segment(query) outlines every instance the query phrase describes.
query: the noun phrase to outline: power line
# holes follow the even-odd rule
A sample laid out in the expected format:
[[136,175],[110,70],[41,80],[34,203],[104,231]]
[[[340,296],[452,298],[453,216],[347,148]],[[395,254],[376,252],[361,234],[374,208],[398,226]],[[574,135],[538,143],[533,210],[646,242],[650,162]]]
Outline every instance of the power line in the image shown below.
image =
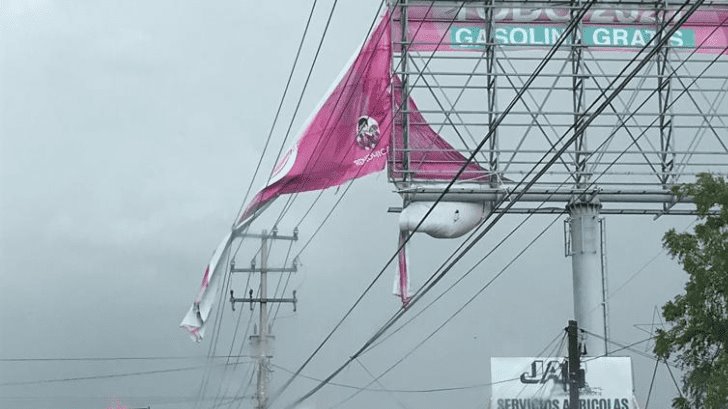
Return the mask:
[[[517,226],[509,232],[507,236],[496,244],[489,252],[471,267],[468,271],[436,298],[432,301],[415,315],[395,330],[391,332],[382,340],[378,343],[371,346],[367,351],[377,346],[386,341],[390,337],[402,329],[420,315],[454,287],[458,284],[480,264],[488,257],[499,247],[533,215],[533,212]],[[606,169],[597,177],[591,181],[590,185],[594,184],[606,173]],[[479,294],[499,276],[504,271],[502,270],[499,274],[486,284],[486,287],[482,288],[478,293]],[[615,158],[609,166],[610,167],[619,160],[629,146],[620,155]],[[637,142],[644,134],[644,132],[634,139],[631,145]],[[562,211],[547,228],[553,224],[563,212]],[[594,155],[601,147],[603,144],[593,152],[589,156]],[[557,189],[564,185],[569,179],[568,177]],[[547,202],[545,201],[537,207],[539,208]],[[526,247],[529,247],[536,241],[534,240]],[[524,249],[516,258],[522,254],[527,249]],[[512,264],[515,260],[514,258],[508,265]],[[546,231],[542,231],[539,235],[540,236]],[[472,299],[466,303],[466,305],[472,301]],[[644,340],[637,343],[648,341]],[[649,100],[650,96],[645,100]]]
[[[631,71],[597,109],[582,122],[580,128],[575,124],[571,126],[559,141],[563,140],[571,129],[574,129],[574,135],[570,137],[561,149],[555,154],[526,186],[524,190],[517,194],[515,199],[506,206],[505,211],[509,210],[523,195],[555,162],[563,153],[584,131],[588,126],[624,88],[644,66],[669,39],[674,33],[695,11],[704,1],[698,1],[672,27],[665,36],[660,38],[653,50]],[[404,308],[402,308],[353,355],[321,383],[297,400],[293,405],[299,404],[322,388],[329,381],[344,369],[351,361],[357,357],[404,314]],[[446,269],[428,279],[429,283],[422,287],[412,298],[410,305],[416,302],[436,284],[492,227],[506,212],[498,214],[486,229],[470,244],[454,260]],[[572,20],[569,26],[539,65],[537,69],[516,96],[519,98],[540,72],[547,61],[565,40],[565,35],[571,31],[593,3],[589,2],[583,6],[578,17]],[[628,67],[637,60],[651,42],[650,40],[610,84],[609,89],[626,72]],[[463,167],[448,185],[449,189],[465,168]],[[591,105],[587,111],[596,105],[598,101],[606,93],[602,92],[600,96]],[[507,108],[495,123],[500,123],[509,110]],[[465,165],[470,162],[478,151],[473,151]],[[481,149],[485,142],[485,137],[477,149]],[[511,196],[511,192],[500,202],[501,203]],[[515,98],[508,107],[512,108],[515,103]],[[680,10],[688,5],[688,0]],[[547,155],[539,162],[543,163]],[[533,171],[535,167],[529,172],[529,176]],[[438,199],[443,197],[446,190]],[[492,128],[488,135],[492,135]],[[660,31],[664,31],[664,26]]]
[[[423,343],[421,342],[409,350],[406,354],[367,384],[362,388],[360,388],[355,392],[342,400],[332,405],[327,409],[334,409],[339,407],[352,399],[362,392],[365,391],[370,391],[367,388],[400,364]],[[559,338],[563,339],[564,337],[563,331],[560,331],[536,356],[540,356],[554,344]],[[490,382],[485,384],[480,384],[483,386],[492,386],[503,383],[509,382],[513,380],[520,379],[518,378],[511,379],[494,382]]]
[[[348,389],[354,389],[358,391],[379,392],[377,393],[386,392],[409,393],[434,393],[483,388],[491,385],[489,383],[481,383],[477,384],[453,386],[449,387],[408,389],[374,389],[366,387],[361,387],[354,385],[341,383],[331,382],[330,385]],[[279,365],[272,364],[274,367],[290,374],[294,374],[294,371]],[[322,379],[302,374],[299,377],[318,382]]]
[[[581,7],[577,20],[572,20],[541,62],[508,106],[498,118],[494,127],[490,129],[481,142],[470,155],[440,195],[413,230],[390,258],[374,279],[322,342],[306,360],[296,372],[299,373],[313,358],[347,318],[382,275],[398,254],[433,211],[433,210],[459,178],[478,152],[492,135],[496,126],[500,124],[538,75],[577,25],[577,23],[596,0],[592,0]],[[273,401],[289,386],[296,376],[292,376],[274,396]],[[454,22],[459,11],[466,3],[462,3],[449,24],[448,29]],[[434,50],[425,65],[430,62],[435,52]],[[319,387],[315,388],[314,393],[323,386],[323,382]],[[440,40],[440,44],[445,37],[444,33]],[[342,366],[333,376],[343,369]]]
[[231,356],[227,355],[217,355],[212,357],[204,356],[129,356],[107,357],[50,357],[32,358],[28,357],[8,358],[0,358],[0,362],[54,362],[77,361],[141,361],[164,360],[196,360],[213,359],[246,358],[254,357],[251,355],[235,355]]
[[[299,43],[298,47],[287,81],[268,134],[266,140],[263,151],[257,164],[252,178],[248,187],[241,205],[237,213],[235,221],[232,223],[236,223],[239,216],[247,202],[248,198],[257,176],[266,153],[286,97],[296,68],[299,60],[300,56],[318,0],[314,0],[312,3],[305,27]],[[321,42],[326,34],[326,31],[324,31]],[[312,68],[316,60],[312,61]],[[303,91],[305,91],[305,85]]]
[[[27,381],[13,381],[0,383],[0,386],[14,386],[42,384],[80,381],[104,379],[148,375],[190,371],[204,368],[207,366],[203,365],[201,366],[194,366],[177,368],[131,372],[111,374],[107,374],[75,377],[57,378],[37,380]],[[241,362],[240,364],[251,364],[252,362]],[[213,366],[222,366],[226,364],[216,364]]]
[[[411,353],[444,327],[444,326],[467,307],[476,298],[480,295],[519,258],[560,218],[561,214],[558,214],[551,223],[544,228],[540,233],[529,242],[525,248],[509,261],[509,263],[504,267],[461,307],[449,317],[442,324],[411,351],[408,355]],[[528,221],[533,214],[530,214],[503,239],[496,244],[487,254],[478,261],[454,283],[415,315],[395,330],[390,333],[381,341],[377,344],[372,345],[367,351],[368,351],[384,342],[391,336],[405,327],[459,283],[508,239],[513,234]],[[377,380],[391,370],[395,365],[374,379]],[[567,178],[560,186],[568,182],[571,179]],[[545,200],[539,207],[543,206],[546,202]]]
[[[604,94],[603,92],[602,94]],[[638,69],[639,69],[639,68],[638,67]],[[615,93],[616,95],[616,92]],[[562,139],[563,139],[563,138],[562,137]]]
[[[275,223],[276,226],[292,207],[298,197],[300,192],[296,192],[289,196]],[[363,43],[360,50],[367,44],[367,40],[372,32],[378,19],[381,9],[384,5],[384,1],[381,1],[369,27]],[[319,152],[314,159],[313,155],[307,159],[304,168],[305,170],[311,163],[316,164],[321,156],[321,152]],[[312,151],[316,152],[321,143],[329,136],[331,135],[331,131],[324,137],[318,139]],[[374,54],[372,52],[369,56],[364,66],[364,70],[368,68],[373,58]],[[343,94],[339,94],[334,104],[334,108],[338,107],[342,100]],[[341,87],[346,88],[353,76],[349,75],[343,83]],[[328,117],[322,129],[327,129],[332,120],[333,117]],[[303,175],[302,180],[299,184],[300,185],[309,180],[311,176]],[[342,103],[348,104],[353,96],[352,94]],[[376,42],[380,41],[384,33],[382,32],[376,40]],[[336,120],[336,121],[340,120],[343,113],[340,113]],[[353,148],[353,144],[347,152],[347,153]],[[282,143],[280,151],[282,152],[283,146]],[[357,175],[361,170],[363,168],[359,168]],[[320,197],[323,192],[318,195]],[[287,132],[286,137],[289,136]]]

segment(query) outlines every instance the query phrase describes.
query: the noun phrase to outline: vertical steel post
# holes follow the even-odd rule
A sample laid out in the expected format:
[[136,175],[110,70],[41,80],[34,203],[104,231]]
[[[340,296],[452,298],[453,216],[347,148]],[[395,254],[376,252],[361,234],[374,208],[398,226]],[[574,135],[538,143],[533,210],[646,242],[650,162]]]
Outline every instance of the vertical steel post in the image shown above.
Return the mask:
[[604,346],[605,356],[608,356],[608,341],[610,333],[609,326],[609,321],[608,284],[608,275],[606,249],[606,222],[604,218],[599,218],[600,234],[600,253],[602,285],[602,308],[604,325],[603,329],[604,341]]
[[[660,159],[661,171],[660,180],[664,189],[670,189],[674,179],[673,171],[675,158],[674,145],[672,138],[673,126],[671,107],[671,83],[670,62],[669,60],[670,54],[669,40],[666,45],[662,47],[656,55],[658,107],[660,142]],[[666,15],[668,7],[668,0],[664,0],[656,4],[656,29],[659,34],[655,41],[659,41],[663,38],[666,27]]]
[[[484,17],[487,37],[487,42],[485,52],[487,73],[486,76],[486,88],[488,104],[488,130],[493,132],[489,141],[489,169],[492,175],[496,175],[499,167],[499,156],[497,130],[493,130],[496,119],[497,104],[496,93],[497,86],[496,81],[497,77],[496,73],[495,54],[496,47],[494,10],[495,4],[495,0],[486,0]],[[497,187],[498,181],[496,177],[491,180],[491,186]]]
[[400,35],[401,65],[401,70],[402,74],[401,83],[402,84],[400,113],[402,122],[403,158],[402,162],[403,180],[405,183],[409,181],[411,176],[409,167],[410,163],[409,140],[409,108],[408,104],[409,96],[409,77],[408,50],[409,46],[408,39],[408,4],[407,0],[400,0],[400,21],[401,31]]
[[[570,57],[572,72],[572,91],[574,115],[574,133],[580,132],[584,120],[585,98],[584,94],[583,53],[583,28],[580,20],[571,35],[571,44]],[[586,132],[582,132],[575,141],[574,150],[574,167],[576,187],[578,189],[587,185],[590,177],[586,173],[587,168],[586,159],[588,152],[585,152],[587,148],[586,141]],[[571,20],[575,19],[582,6],[582,0],[572,0],[570,4],[571,5],[570,12]]]
[[[600,251],[601,235],[599,231],[599,213],[601,205],[597,203],[590,203],[578,202],[566,206],[570,216],[569,223],[572,249],[571,253],[572,259],[574,308],[575,318],[585,330],[597,334],[605,329],[602,299],[603,294],[602,263]],[[589,356],[603,356],[606,352],[605,343],[595,337],[582,334],[582,341]]]

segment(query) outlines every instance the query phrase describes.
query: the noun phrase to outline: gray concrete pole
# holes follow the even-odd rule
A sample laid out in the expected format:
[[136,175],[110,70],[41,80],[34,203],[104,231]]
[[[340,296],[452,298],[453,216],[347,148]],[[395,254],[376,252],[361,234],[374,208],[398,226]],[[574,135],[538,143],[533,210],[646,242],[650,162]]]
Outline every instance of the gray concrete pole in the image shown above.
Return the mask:
[[[579,202],[566,206],[570,215],[569,230],[570,228],[573,280],[574,316],[580,327],[585,330],[597,334],[601,334],[605,327],[602,298],[603,292],[602,270],[601,266],[599,213],[601,205],[597,203],[587,203]],[[600,356],[606,354],[605,344],[602,339],[591,336],[583,335],[583,344],[586,348],[587,354],[591,356]]]

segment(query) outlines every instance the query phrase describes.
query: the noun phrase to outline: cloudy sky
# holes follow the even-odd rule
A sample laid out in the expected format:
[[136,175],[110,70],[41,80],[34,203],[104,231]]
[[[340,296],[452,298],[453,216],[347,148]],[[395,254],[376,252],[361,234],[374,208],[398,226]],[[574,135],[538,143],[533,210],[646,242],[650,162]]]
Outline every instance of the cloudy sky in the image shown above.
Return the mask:
[[[260,155],[311,4],[298,1],[92,1],[4,0],[0,5],[0,317],[0,407],[23,409],[96,409],[121,403],[130,407],[193,408],[202,382],[207,381],[202,407],[212,407],[245,390],[251,376],[249,358],[234,359],[237,364],[224,366],[225,359],[206,360],[212,343],[193,344],[178,325],[193,298],[208,257],[233,221]],[[421,394],[402,392],[362,392],[341,407],[485,407],[489,397],[490,356],[535,356],[559,336],[572,313],[571,260],[563,256],[563,224],[560,218],[528,252],[461,314],[371,388],[401,390],[467,387],[456,391]],[[301,258],[302,266],[289,285],[301,299],[296,314],[283,305],[272,328],[276,336],[272,384],[277,387],[307,357],[376,274],[396,247],[397,219],[386,208],[402,204],[382,173],[357,182]],[[614,340],[626,344],[648,338],[641,325],[656,322],[655,309],[681,290],[685,277],[677,264],[661,253],[660,237],[669,227],[686,228],[690,217],[607,217],[609,274],[611,289],[611,327]],[[553,220],[553,216],[537,216],[462,283],[414,322],[347,368],[335,381],[361,387],[400,358],[437,327]],[[365,34],[380,2],[342,0],[337,7],[294,130],[323,94]],[[400,306],[390,294],[392,271],[388,271],[303,374],[322,379],[340,364]],[[251,314],[247,307],[232,312],[226,304],[215,355],[250,355],[244,341]],[[415,286],[460,243],[417,237],[411,251]],[[300,226],[302,240],[292,247],[297,253],[343,192],[332,188]],[[502,239],[524,216],[507,216],[473,251],[463,265],[470,265]],[[645,402],[655,362],[632,351],[623,351],[633,357],[636,397]],[[332,2],[322,0],[312,22],[311,40],[303,48],[301,66],[308,68]],[[665,408],[677,392],[664,365],[659,366],[650,406]],[[353,389],[331,385],[310,399],[310,407],[327,409],[351,394]],[[317,194],[305,194],[280,226],[282,231],[291,231]],[[282,407],[316,384],[312,379],[298,379],[276,404]],[[241,246],[238,262],[246,264],[258,249],[251,239]],[[274,263],[283,263],[287,244],[274,243],[271,256]],[[306,74],[302,68],[294,79],[292,95],[300,93]],[[437,295],[466,270],[461,266],[438,287]],[[234,277],[232,286],[239,293],[245,292],[245,277]],[[292,99],[283,109],[286,126],[294,109]],[[285,125],[276,130],[275,145],[281,143]],[[634,347],[649,353],[647,342]]]

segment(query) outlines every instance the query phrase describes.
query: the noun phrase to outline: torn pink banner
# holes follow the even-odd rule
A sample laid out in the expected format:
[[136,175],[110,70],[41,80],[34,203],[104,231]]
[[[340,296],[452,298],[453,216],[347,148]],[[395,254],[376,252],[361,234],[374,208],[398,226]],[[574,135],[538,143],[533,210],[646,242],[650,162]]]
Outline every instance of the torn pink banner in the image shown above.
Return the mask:
[[281,195],[329,188],[384,169],[389,148],[391,125],[390,68],[392,57],[389,17],[385,15],[357,55],[316,110],[296,142],[276,164],[271,180],[252,200],[239,218],[238,226],[253,217],[268,204]]
[[205,269],[201,285],[197,295],[194,300],[192,305],[179,326],[186,330],[194,341],[200,342],[204,336],[205,329],[205,325],[211,313],[219,292],[220,285],[225,275],[225,270],[227,266],[226,260],[233,237],[231,231],[223,239],[213,253],[209,263]]
[[407,239],[409,235],[409,231],[400,231],[399,240],[398,244],[400,249],[398,255],[398,274],[395,278],[393,291],[394,295],[400,297],[403,307],[406,307],[409,303],[411,297],[410,286],[410,281],[408,271]]
[[[468,160],[437,133],[428,123],[419,110],[413,99],[409,97],[408,102],[409,131],[408,136],[409,168],[407,172],[410,180],[443,181],[451,181]],[[396,179],[403,179],[405,175],[403,164],[405,151],[404,146],[402,125],[398,124],[393,133],[392,147],[394,160],[390,168],[390,176]],[[476,163],[470,162],[457,180],[485,183],[490,182],[491,173]],[[392,86],[395,98],[399,103],[402,86],[401,81],[395,76]]]

